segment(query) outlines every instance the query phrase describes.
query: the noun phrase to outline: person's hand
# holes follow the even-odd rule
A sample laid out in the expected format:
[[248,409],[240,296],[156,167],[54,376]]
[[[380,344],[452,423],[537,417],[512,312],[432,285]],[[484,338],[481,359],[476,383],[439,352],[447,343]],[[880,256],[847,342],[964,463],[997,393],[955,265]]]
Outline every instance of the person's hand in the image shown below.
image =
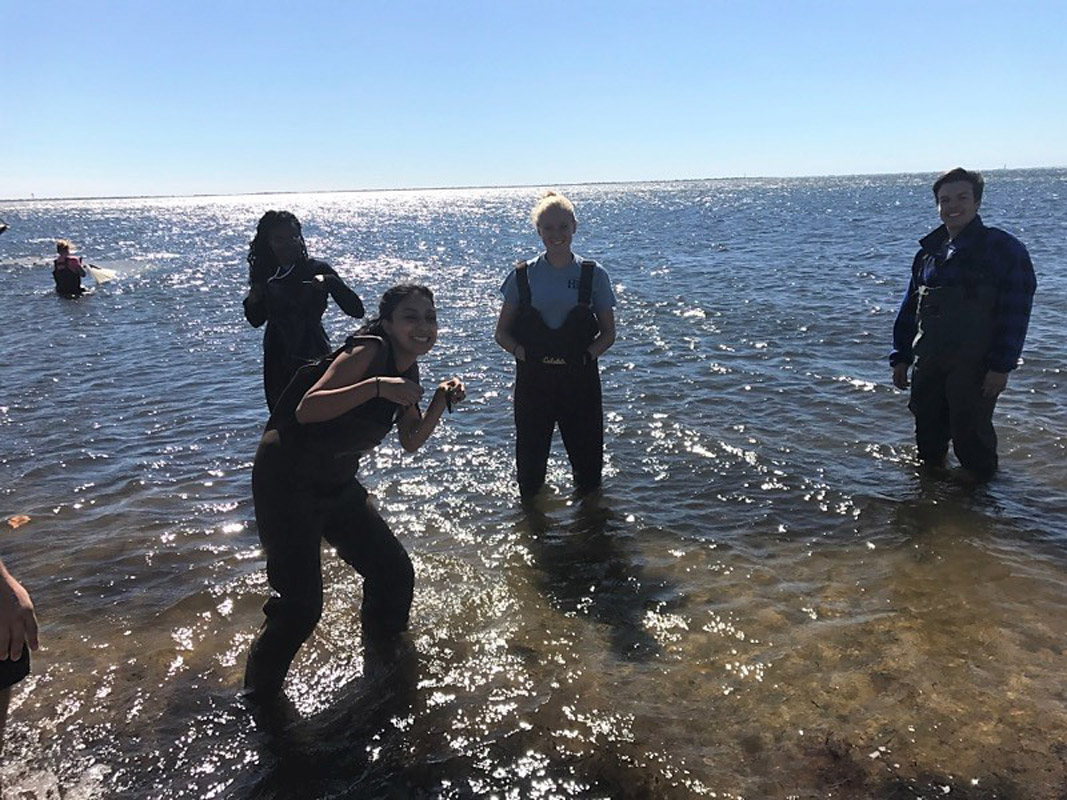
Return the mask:
[[451,412],[453,406],[466,398],[465,386],[460,379],[455,377],[441,383],[438,387],[438,391],[443,392],[446,402],[448,410]]
[[393,377],[382,376],[375,378],[377,384],[377,396],[385,398],[403,407],[416,405],[423,395],[423,388],[416,382],[400,377]]
[[530,363],[540,363],[545,355],[544,349],[536,343],[528,346],[522,344],[522,356],[521,360]]
[[526,361],[526,349],[522,344],[517,344],[513,351],[513,356],[519,361]]
[[33,650],[38,649],[38,626],[32,601],[24,587],[4,569],[0,582],[0,660],[18,660],[22,655],[25,644]]
[[909,365],[902,363],[898,363],[893,366],[892,380],[895,386],[899,389],[903,390],[909,387],[908,373]]
[[995,398],[1004,390],[1008,382],[1009,374],[1007,373],[990,370],[986,374],[983,382],[982,391],[984,397],[989,398]]
[[568,355],[566,360],[569,366],[576,367],[586,366],[594,360],[591,354],[588,350],[584,349],[583,350],[574,352]]

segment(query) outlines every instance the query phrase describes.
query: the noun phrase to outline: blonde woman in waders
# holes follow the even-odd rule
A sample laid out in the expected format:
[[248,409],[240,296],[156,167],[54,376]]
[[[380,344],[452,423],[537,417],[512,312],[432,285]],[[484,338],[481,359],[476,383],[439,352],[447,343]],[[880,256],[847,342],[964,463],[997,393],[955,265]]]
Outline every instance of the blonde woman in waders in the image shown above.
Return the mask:
[[548,192],[535,206],[530,216],[546,250],[532,261],[520,261],[501,286],[503,301],[495,332],[495,341],[516,359],[514,416],[516,428],[516,456],[518,483],[522,500],[532,499],[543,487],[553,433],[557,424],[572,467],[576,492],[587,493],[600,487],[603,462],[603,418],[598,358],[615,342],[614,295],[607,271],[596,262],[581,259],[570,249],[578,224],[573,204],[560,193]]
[[360,457],[379,445],[395,424],[401,444],[408,453],[418,450],[435,429],[444,411],[465,397],[464,384],[456,377],[437,385],[424,415],[417,406],[422,395],[417,358],[427,353],[437,341],[438,327],[432,292],[423,286],[405,285],[391,288],[381,300],[379,318],[360,329],[341,349],[319,363],[302,367],[284,392],[270,418],[255,457],[252,479],[258,533],[265,553],[268,580],[275,593],[264,605],[265,621],[250,650],[245,675],[245,696],[254,701],[278,700],[293,657],[318,624],[323,605],[321,555],[323,539],[364,578],[361,615],[364,643],[384,641],[407,629],[415,576],[408,554],[377,511],[356,476]]

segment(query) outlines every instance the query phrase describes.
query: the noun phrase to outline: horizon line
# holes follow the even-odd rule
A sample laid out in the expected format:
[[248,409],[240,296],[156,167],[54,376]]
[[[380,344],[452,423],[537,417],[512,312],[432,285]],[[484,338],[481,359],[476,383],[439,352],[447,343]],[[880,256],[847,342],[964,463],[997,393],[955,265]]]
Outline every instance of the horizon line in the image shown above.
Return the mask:
[[[565,186],[569,187],[631,185],[654,183],[687,183],[736,180],[772,180],[841,177],[873,177],[893,175],[921,175],[940,174],[939,171],[922,170],[860,173],[830,173],[815,175],[743,175],[714,177],[626,180],[582,181],[575,182],[498,184],[347,189],[273,190],[176,194],[161,194],[97,195],[0,198],[1,203],[16,203],[95,200],[204,198],[306,194],[346,194],[388,192],[456,191],[462,190],[536,188],[547,186]],[[988,173],[1067,169],[1064,165],[1021,167],[1009,167],[1005,166],[977,171]]]

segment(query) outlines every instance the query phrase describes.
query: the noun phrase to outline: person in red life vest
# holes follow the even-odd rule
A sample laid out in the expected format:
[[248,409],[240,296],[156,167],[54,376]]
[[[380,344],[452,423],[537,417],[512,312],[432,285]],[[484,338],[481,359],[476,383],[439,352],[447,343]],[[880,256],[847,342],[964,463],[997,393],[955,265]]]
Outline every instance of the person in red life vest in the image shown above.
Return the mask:
[[578,224],[572,203],[563,195],[550,191],[534,207],[531,218],[546,250],[534,260],[521,260],[502,285],[503,300],[494,338],[517,361],[514,397],[517,475],[522,500],[531,500],[543,487],[554,428],[558,427],[573,470],[575,490],[582,495],[600,488],[603,462],[603,413],[598,359],[616,339],[614,308],[616,300],[607,271],[597,262],[580,258],[570,249]]
[[54,261],[53,274],[57,294],[70,298],[78,297],[86,291],[81,284],[81,278],[88,275],[79,257],[71,255],[71,245],[69,241],[61,239],[56,242],[57,256]]
[[268,407],[271,411],[299,367],[331,353],[330,341],[322,323],[328,297],[332,297],[344,313],[355,318],[364,317],[364,307],[358,294],[349,288],[329,264],[309,257],[299,221],[290,211],[272,211],[265,213],[259,221],[248,255],[250,290],[243,302],[245,317],[252,326],[257,328],[266,323],[263,342],[264,356],[264,387]]

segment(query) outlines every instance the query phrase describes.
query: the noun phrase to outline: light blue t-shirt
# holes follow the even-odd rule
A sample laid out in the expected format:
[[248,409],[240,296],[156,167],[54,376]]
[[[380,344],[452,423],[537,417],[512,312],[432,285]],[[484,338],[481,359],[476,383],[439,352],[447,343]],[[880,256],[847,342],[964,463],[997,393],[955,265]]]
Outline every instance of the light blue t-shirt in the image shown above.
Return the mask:
[[[554,329],[561,327],[571,309],[578,304],[578,289],[581,272],[581,258],[575,255],[570,265],[560,268],[553,267],[543,254],[526,268],[531,290],[531,305],[540,312],[547,326]],[[617,304],[607,271],[597,263],[594,268],[590,304],[594,313],[599,314],[609,310]],[[520,302],[519,285],[514,269],[506,278],[500,290],[506,303],[518,306]]]

